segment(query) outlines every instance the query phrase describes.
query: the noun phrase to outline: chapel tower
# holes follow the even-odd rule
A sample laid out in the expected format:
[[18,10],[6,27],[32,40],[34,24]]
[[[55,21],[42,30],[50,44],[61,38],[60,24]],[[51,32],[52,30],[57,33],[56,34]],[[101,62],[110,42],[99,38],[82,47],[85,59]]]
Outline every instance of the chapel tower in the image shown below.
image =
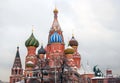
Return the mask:
[[73,58],[74,60],[77,68],[80,68],[81,62],[80,64],[81,60],[81,57],[78,51],[78,42],[75,38],[73,34],[72,37],[70,41],[69,40],[69,45],[73,48],[75,52],[74,51]]
[[[60,66],[60,65],[58,61],[63,57],[64,51],[64,39],[61,28],[58,21],[58,15],[57,17],[58,13],[58,10],[55,8],[53,12],[54,14],[54,18],[52,26],[49,32],[48,40],[47,49],[46,58],[50,60],[49,65],[51,68],[55,66],[56,64],[59,68]],[[55,61],[56,59],[57,61],[58,62]]]
[[33,72],[32,71],[34,68],[37,62],[36,52],[36,48],[39,46],[39,42],[38,41],[34,36],[33,31],[31,35],[27,40],[26,39],[25,45],[27,48],[28,53],[27,54],[25,62],[25,72],[24,73],[25,77],[32,77],[33,76]]

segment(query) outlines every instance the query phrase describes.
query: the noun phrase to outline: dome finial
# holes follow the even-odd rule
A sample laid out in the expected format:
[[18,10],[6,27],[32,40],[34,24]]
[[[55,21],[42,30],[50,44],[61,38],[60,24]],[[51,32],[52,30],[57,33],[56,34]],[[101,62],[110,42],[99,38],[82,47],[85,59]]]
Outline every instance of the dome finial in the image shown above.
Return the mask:
[[74,37],[74,30],[72,28],[72,37]]
[[17,46],[17,52],[19,50],[19,46]]
[[72,32],[72,37],[74,37],[74,34]]
[[41,46],[43,46],[43,43],[41,43]]
[[70,46],[69,41],[69,36],[67,42],[68,46]]
[[34,31],[34,25],[32,25],[32,34]]
[[51,30],[55,30],[56,27],[57,30],[61,30],[61,28],[58,21],[58,9],[55,7],[54,11],[53,9],[54,17],[54,18]]
[[57,19],[58,9],[56,7],[53,12],[54,14],[54,19]]

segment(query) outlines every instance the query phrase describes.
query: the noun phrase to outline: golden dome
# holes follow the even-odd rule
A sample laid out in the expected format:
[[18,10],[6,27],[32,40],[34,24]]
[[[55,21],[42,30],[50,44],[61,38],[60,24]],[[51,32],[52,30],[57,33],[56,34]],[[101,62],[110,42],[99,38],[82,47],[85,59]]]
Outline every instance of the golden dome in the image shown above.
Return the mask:
[[56,13],[58,13],[58,9],[56,7],[53,12]]
[[70,46],[68,46],[64,51],[65,54],[73,54],[74,53],[74,49]]

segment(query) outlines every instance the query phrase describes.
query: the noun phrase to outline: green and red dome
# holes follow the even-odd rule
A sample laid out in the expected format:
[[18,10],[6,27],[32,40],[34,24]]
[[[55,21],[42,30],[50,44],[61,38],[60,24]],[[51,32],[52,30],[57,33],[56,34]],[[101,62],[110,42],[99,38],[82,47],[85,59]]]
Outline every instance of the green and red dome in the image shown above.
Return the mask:
[[34,37],[33,32],[30,37],[26,40],[25,45],[27,47],[31,46],[38,47],[39,45],[39,44],[38,40]]

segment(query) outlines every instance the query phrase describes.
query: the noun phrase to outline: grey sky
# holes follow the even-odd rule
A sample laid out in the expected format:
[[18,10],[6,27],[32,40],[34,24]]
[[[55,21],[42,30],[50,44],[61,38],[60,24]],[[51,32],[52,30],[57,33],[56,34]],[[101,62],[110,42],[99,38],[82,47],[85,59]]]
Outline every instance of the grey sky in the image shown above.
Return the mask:
[[[71,37],[71,34],[74,33],[75,37],[79,42],[79,51],[81,55],[82,59],[82,64],[87,64],[87,60],[92,68],[96,64],[100,65],[98,66],[102,69],[103,73],[107,67],[113,69],[113,73],[116,74],[120,74],[120,43],[119,45],[120,39],[120,1],[118,0],[56,0],[56,4],[59,11],[58,19],[62,29],[65,40],[66,46],[68,41]],[[11,70],[10,70],[13,64],[15,55],[16,53],[16,48],[19,44],[20,49],[20,53],[23,65],[23,69],[24,67],[25,57],[27,52],[26,48],[24,44],[27,38],[31,35],[32,29],[32,25],[34,25],[34,33],[35,37],[39,40],[39,42],[44,44],[45,47],[47,43],[48,33],[50,28],[52,24],[53,18],[53,11],[55,3],[55,1],[53,0],[1,0],[0,3],[0,39],[1,37],[0,44],[0,79],[2,80],[9,81],[9,78]]]

